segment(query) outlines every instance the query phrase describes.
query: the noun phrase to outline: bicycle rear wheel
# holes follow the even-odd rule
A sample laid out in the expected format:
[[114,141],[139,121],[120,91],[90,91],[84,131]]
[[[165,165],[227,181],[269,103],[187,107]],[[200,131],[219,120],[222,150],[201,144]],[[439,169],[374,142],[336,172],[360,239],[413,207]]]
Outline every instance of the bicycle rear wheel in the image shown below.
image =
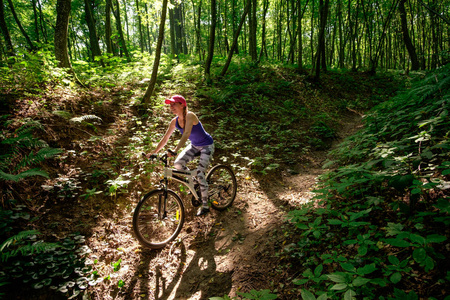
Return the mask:
[[234,173],[230,167],[225,165],[217,165],[210,170],[207,176],[208,188],[208,197],[212,207],[218,211],[222,211],[231,206],[235,198],[237,190],[237,182]]
[[184,223],[185,213],[183,202],[177,194],[169,189],[167,192],[167,198],[165,198],[165,190],[153,190],[145,195],[140,201],[135,209],[133,216],[133,229],[136,236],[140,243],[145,246],[154,249],[162,248],[177,237]]

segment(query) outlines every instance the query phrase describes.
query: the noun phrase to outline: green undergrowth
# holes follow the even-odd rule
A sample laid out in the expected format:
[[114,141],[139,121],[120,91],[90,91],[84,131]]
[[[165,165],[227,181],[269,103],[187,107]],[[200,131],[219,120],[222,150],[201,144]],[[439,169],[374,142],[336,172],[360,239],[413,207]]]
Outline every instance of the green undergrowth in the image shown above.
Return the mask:
[[334,161],[330,161],[325,167],[339,167],[323,176],[315,198],[320,207],[310,204],[289,213],[290,220],[295,227],[297,239],[291,247],[285,248],[281,255],[286,262],[301,269],[291,280],[303,299],[448,299],[449,271],[445,267],[449,253],[448,242],[450,220],[449,211],[450,165],[449,148],[450,119],[448,113],[450,101],[450,65],[413,80],[410,88],[390,100],[377,106],[366,115],[364,129],[349,138],[334,151]]
[[256,173],[265,175],[273,171],[278,171],[281,167],[298,163],[297,156],[301,159],[311,151],[328,149],[332,141],[336,139],[342,116],[348,114],[350,108],[362,111],[387,99],[397,89],[400,82],[392,76],[382,75],[373,77],[363,76],[346,71],[331,71],[318,83],[309,83],[304,75],[298,73],[292,67],[274,65],[267,62],[256,65],[242,59],[236,59],[232,65],[227,76],[212,86],[199,89],[194,96],[199,99],[199,112],[201,117],[211,124],[211,130],[219,148],[233,155],[242,164],[246,164]]
[[[90,287],[102,282],[122,288],[128,284],[103,271],[113,268],[115,273],[120,267],[120,259],[113,263],[88,260],[89,246],[84,237],[96,219],[99,210],[106,218],[118,211],[131,211],[129,198],[135,186],[148,188],[159,179],[158,170],[144,159],[140,153],[152,150],[165,132],[168,122],[173,116],[163,103],[164,97],[175,94],[186,95],[191,109],[197,113],[217,144],[216,160],[222,160],[233,166],[238,176],[252,172],[263,175],[277,172],[287,165],[294,164],[313,149],[327,149],[336,135],[341,115],[349,109],[364,110],[387,99],[396,88],[398,80],[388,76],[371,77],[345,71],[329,71],[320,83],[310,83],[293,68],[264,62],[257,66],[240,57],[234,59],[226,76],[221,79],[217,78],[211,86],[205,86],[201,80],[203,69],[201,64],[187,57],[176,63],[164,55],[160,69],[157,95],[149,107],[143,109],[138,104],[148,82],[142,79],[150,77],[151,58],[135,53],[132,63],[126,64],[120,59],[106,56],[102,58],[104,68],[97,62],[72,62],[79,81],[90,87],[86,90],[76,84],[73,77],[65,70],[58,69],[48,50],[17,57],[0,74],[0,95],[9,101],[6,106],[11,115],[2,119],[1,138],[0,177],[2,209],[0,222],[1,254],[0,292],[10,291],[22,285],[24,293],[32,289],[42,294],[53,290],[55,297],[78,297],[80,293],[87,295]],[[76,215],[70,216],[76,228],[86,232],[72,233],[75,227],[67,228],[67,223],[54,220],[47,224],[47,228],[38,228],[43,219],[39,211],[56,209],[77,207]],[[269,290],[248,292],[245,297],[275,297]],[[223,61],[217,61],[213,72],[219,71]],[[167,147],[174,146],[178,140],[174,136]],[[90,207],[95,208],[93,213],[86,211]],[[99,268],[106,263],[109,268]],[[54,231],[60,238],[53,237]]]

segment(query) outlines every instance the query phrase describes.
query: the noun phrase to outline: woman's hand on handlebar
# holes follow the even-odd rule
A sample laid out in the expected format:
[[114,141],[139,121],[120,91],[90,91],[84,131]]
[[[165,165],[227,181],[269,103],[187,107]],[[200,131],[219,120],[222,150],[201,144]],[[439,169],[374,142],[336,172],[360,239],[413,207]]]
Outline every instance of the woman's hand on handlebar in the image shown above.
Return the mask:
[[167,150],[167,154],[169,157],[173,157],[177,156],[177,152],[174,151],[170,149]]

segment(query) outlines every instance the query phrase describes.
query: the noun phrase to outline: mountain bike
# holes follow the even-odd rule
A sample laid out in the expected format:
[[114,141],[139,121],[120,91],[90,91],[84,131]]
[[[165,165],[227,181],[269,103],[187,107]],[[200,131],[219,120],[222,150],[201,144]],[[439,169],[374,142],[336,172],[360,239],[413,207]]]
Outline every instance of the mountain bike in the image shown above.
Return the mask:
[[[199,185],[195,179],[196,170],[188,171],[181,171],[168,167],[168,156],[165,154],[161,156],[152,155],[150,159],[159,159],[164,165],[164,176],[160,183],[159,187],[145,194],[136,206],[133,216],[133,230],[139,242],[146,247],[153,249],[158,249],[162,248],[177,237],[183,226],[185,219],[185,206],[180,196],[174,191],[168,188],[169,178],[186,186],[192,195],[192,204],[195,206],[201,205]],[[237,183],[235,175],[232,169],[228,165],[219,164],[210,169],[206,177],[208,185],[208,200],[212,208],[218,211],[222,211],[231,206],[236,196],[237,188]]]

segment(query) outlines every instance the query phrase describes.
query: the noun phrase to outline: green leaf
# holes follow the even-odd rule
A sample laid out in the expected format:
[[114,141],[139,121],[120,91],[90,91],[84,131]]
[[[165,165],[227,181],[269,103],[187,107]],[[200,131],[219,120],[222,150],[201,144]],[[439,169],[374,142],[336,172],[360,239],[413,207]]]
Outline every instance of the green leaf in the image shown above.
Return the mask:
[[305,224],[298,223],[297,225],[296,223],[296,227],[303,230],[307,230],[310,228]]
[[347,282],[346,281],[345,277],[339,274],[330,274],[326,276],[328,277],[328,279],[334,282],[341,283]]
[[416,262],[421,263],[425,261],[425,260],[428,256],[424,248],[418,248],[413,251],[413,257]]
[[302,289],[301,292],[301,296],[303,300],[316,300],[316,298],[312,293],[307,290]]
[[412,245],[409,242],[402,239],[386,239],[386,243],[391,245],[395,247],[408,247]]
[[362,256],[366,255],[368,251],[368,247],[363,245],[364,246],[360,246],[358,249],[358,253],[361,257]]
[[415,234],[411,234],[410,236],[410,240],[413,242],[420,244],[422,246],[424,246],[426,242],[425,238],[422,237],[422,236]]
[[345,270],[351,272],[355,272],[356,270],[356,269],[352,264],[348,263],[341,263],[341,267]]
[[317,266],[314,271],[314,275],[315,277],[319,277],[321,274],[323,270],[323,265],[321,264]]
[[298,279],[300,280],[295,280],[292,282],[296,285],[303,285],[309,281],[309,279]]
[[387,235],[390,236],[394,236],[402,232],[402,231],[404,227],[402,224],[390,223],[389,222],[387,228],[386,226]]
[[428,256],[425,260],[425,271],[428,272],[433,269],[435,265],[434,260],[430,257]]
[[348,285],[345,283],[338,283],[331,287],[331,290],[342,290],[346,289]]
[[395,284],[396,284],[401,281],[402,276],[400,272],[397,272],[393,273],[390,277],[390,281]]
[[398,266],[400,263],[399,259],[395,256],[394,255],[390,255],[389,257],[388,255],[388,259],[391,264]]
[[428,235],[426,238],[426,242],[429,243],[440,243],[447,240],[447,237],[445,236],[440,235],[436,234],[431,234],[433,235]]
[[339,225],[343,224],[343,222],[337,219],[330,219],[332,220],[328,220],[328,223],[331,225]]
[[350,289],[344,294],[344,300],[354,300],[352,299],[356,296],[356,292]]
[[319,300],[327,300],[328,299],[328,295],[325,293],[321,295],[316,299]]
[[370,279],[365,278],[361,277],[356,277],[353,281],[353,283],[352,281],[353,286],[361,286],[366,284],[371,281],[370,280]]
[[376,269],[376,268],[375,264],[369,264],[357,269],[357,274],[360,275],[366,275],[371,273],[375,271]]

